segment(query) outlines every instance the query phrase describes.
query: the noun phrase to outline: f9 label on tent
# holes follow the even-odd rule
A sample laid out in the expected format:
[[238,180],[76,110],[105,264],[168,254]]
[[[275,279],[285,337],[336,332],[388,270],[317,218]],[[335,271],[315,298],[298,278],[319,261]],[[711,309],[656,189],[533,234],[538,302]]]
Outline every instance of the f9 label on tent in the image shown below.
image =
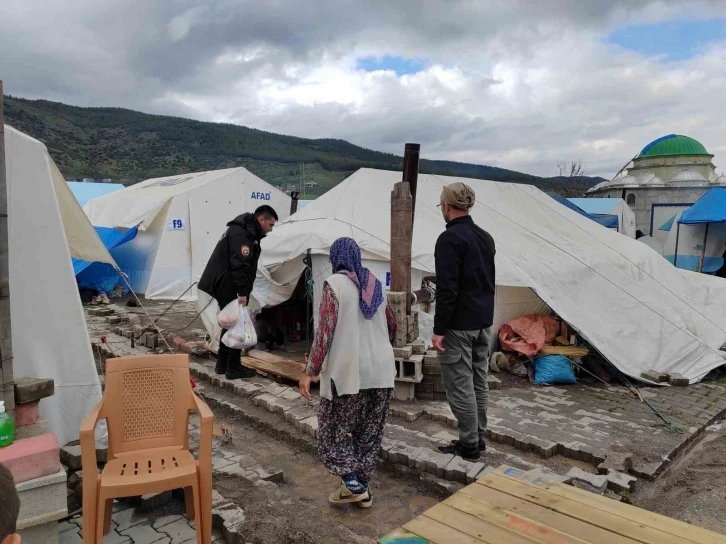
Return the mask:
[[184,219],[172,219],[168,222],[168,226],[167,230],[185,230],[186,224]]

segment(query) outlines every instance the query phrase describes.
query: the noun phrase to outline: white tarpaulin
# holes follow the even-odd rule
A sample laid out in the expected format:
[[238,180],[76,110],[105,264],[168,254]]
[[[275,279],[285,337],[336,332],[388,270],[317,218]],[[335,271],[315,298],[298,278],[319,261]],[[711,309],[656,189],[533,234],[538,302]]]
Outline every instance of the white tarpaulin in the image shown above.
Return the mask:
[[197,300],[196,286],[187,291],[192,284],[198,281],[217,242],[225,230],[227,223],[244,212],[252,212],[263,204],[271,205],[282,220],[289,215],[291,199],[244,168],[234,168],[151,179],[110,194],[90,200],[84,208],[93,225],[101,227],[130,228],[139,225],[139,232],[134,240],[112,251],[114,257],[121,268],[129,277],[132,288],[150,299],[176,299],[186,292],[183,300]]
[[[709,297],[707,292],[718,287],[689,279],[649,247],[598,224],[560,204],[532,186],[460,178],[419,175],[411,266],[423,274],[434,273],[434,243],[446,226],[437,207],[442,186],[461,180],[476,190],[477,202],[471,213],[477,223],[491,233],[497,245],[497,287],[530,288],[542,300],[534,302],[521,292],[498,290],[497,304],[542,306],[543,302],[569,323],[621,371],[635,378],[648,369],[680,373],[695,382],[725,361],[721,348],[726,341],[726,305],[718,303],[726,298],[726,284],[718,295]],[[279,299],[284,288],[290,291],[303,269],[302,259],[309,248],[312,254],[325,256],[334,239],[349,235],[359,243],[366,263],[389,260],[390,219],[390,194],[393,184],[402,178],[398,172],[363,169],[281,224],[263,241],[261,263],[279,287],[267,285],[261,275],[252,296],[263,302],[274,292]],[[326,267],[317,265],[316,286],[325,279]]]
[[618,219],[619,232],[632,238],[636,238],[636,222],[635,215],[633,211],[622,198],[569,198],[568,200],[588,213],[595,214],[617,215]]
[[101,387],[92,354],[83,311],[70,256],[87,260],[114,263],[61,176],[43,144],[5,125],[6,165],[10,215],[9,236],[9,263],[14,375],[18,377],[52,378],[55,383],[55,395],[40,402],[41,416],[49,421],[50,430],[57,434],[61,444],[77,439],[81,421],[101,399]]

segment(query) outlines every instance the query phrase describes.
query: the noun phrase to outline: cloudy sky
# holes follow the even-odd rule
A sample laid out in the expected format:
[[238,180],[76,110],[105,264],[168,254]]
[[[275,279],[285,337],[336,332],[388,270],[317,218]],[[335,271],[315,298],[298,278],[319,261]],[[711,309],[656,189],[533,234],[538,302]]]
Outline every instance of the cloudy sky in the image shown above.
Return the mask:
[[420,142],[425,157],[495,165],[541,175],[554,175],[557,160],[582,158],[589,174],[610,177],[649,141],[673,132],[697,137],[716,157],[715,164],[726,166],[726,0],[313,0],[3,0],[0,12],[0,74],[9,95],[54,100],[81,106],[122,106],[148,112],[239,124],[297,136],[342,138],[368,148],[401,153],[405,141]]

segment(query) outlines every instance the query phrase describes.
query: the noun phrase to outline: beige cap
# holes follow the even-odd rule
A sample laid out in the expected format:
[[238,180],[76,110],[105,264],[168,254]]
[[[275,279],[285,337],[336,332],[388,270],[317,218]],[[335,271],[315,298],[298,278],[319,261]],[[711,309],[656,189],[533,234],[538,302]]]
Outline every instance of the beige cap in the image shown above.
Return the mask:
[[475,202],[475,193],[470,187],[465,184],[460,182],[456,182],[444,187],[441,194],[441,202],[462,210],[470,210],[473,206]]

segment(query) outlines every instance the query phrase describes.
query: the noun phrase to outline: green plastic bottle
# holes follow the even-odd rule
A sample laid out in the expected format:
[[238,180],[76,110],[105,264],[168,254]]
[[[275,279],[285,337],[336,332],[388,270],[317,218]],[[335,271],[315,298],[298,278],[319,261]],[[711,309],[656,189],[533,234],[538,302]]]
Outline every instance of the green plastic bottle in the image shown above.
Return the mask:
[[15,428],[14,419],[6,413],[4,401],[0,401],[0,447],[5,447],[11,445],[13,442]]

